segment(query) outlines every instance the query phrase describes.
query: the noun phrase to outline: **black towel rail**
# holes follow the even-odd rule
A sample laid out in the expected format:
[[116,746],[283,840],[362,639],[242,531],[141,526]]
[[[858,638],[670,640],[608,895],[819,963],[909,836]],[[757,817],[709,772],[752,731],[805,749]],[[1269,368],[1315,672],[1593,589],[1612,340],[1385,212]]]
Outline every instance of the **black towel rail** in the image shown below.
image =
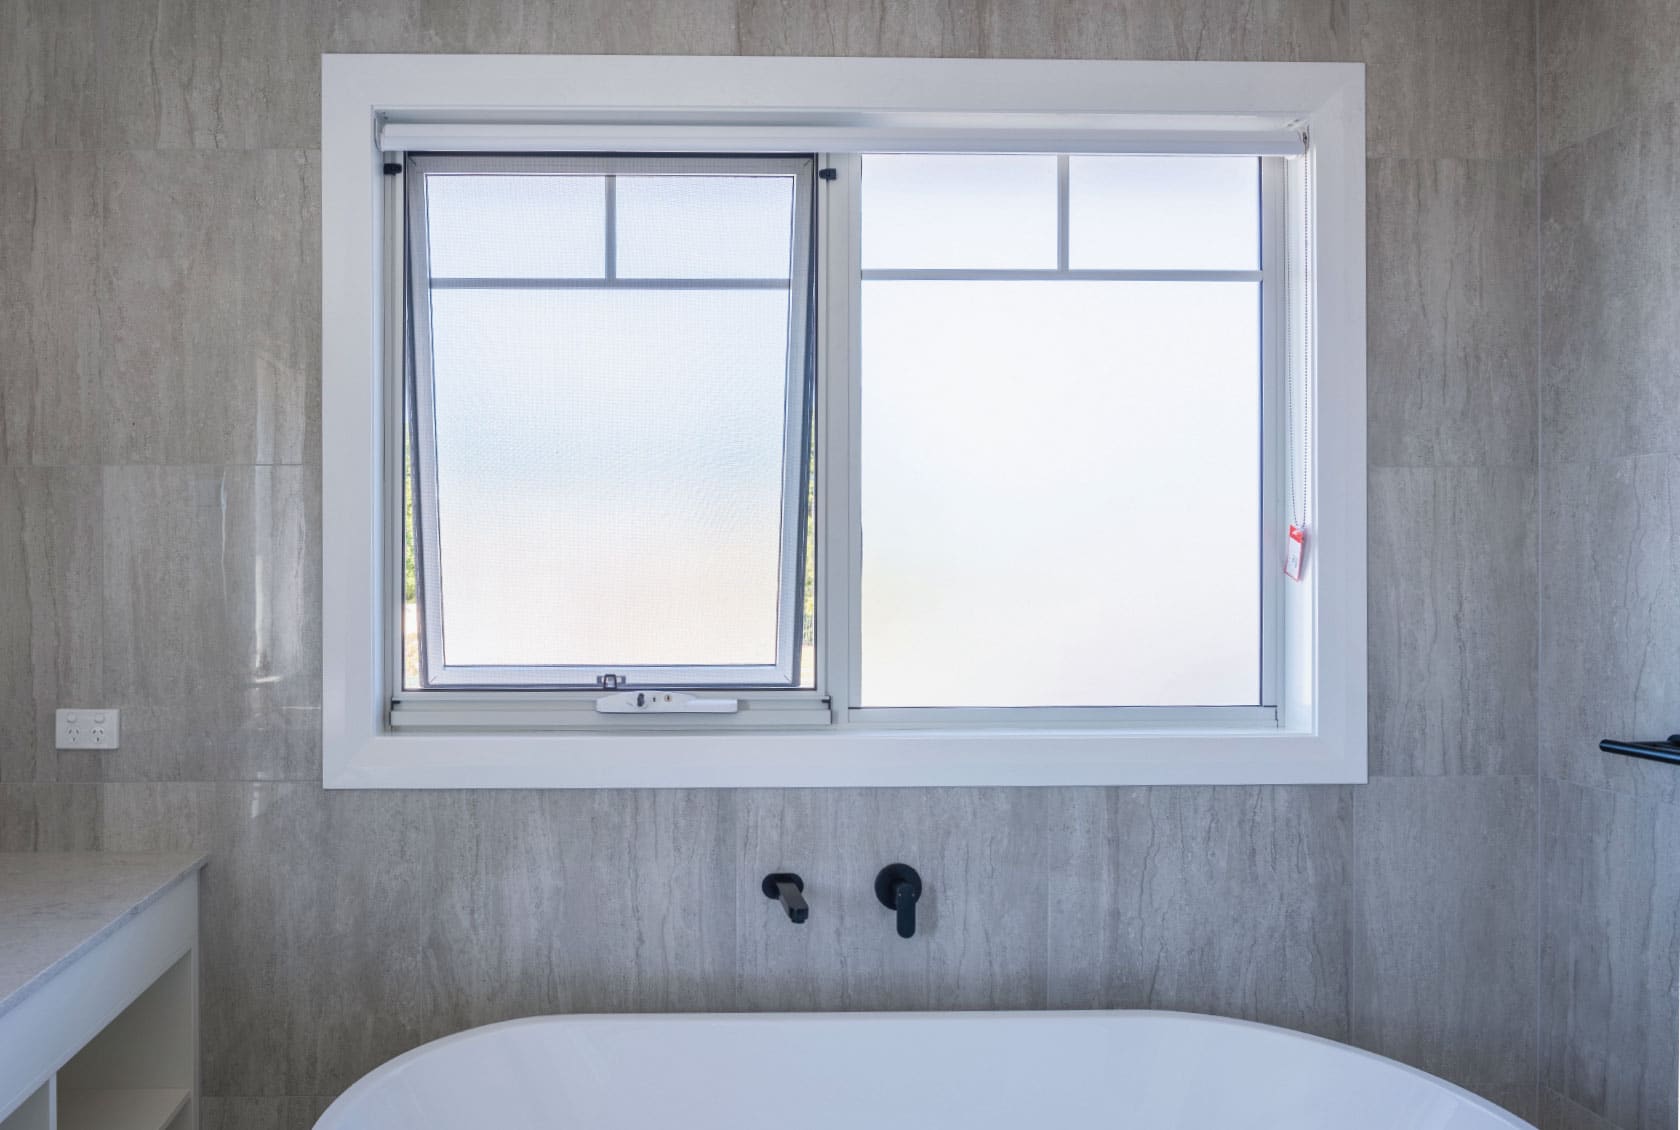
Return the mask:
[[1676,734],[1661,742],[1630,742],[1607,739],[1601,740],[1598,747],[1605,752],[1670,764],[1680,765],[1680,734]]

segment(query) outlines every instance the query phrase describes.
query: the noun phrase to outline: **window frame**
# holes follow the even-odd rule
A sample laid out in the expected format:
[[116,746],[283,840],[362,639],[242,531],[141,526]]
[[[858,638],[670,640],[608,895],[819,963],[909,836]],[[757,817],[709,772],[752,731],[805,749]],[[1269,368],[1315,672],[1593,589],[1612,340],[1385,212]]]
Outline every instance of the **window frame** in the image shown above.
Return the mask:
[[[1261,255],[1256,270],[1076,269],[1069,267],[1069,153],[1058,156],[1058,266],[1044,269],[970,269],[862,268],[859,194],[865,191],[861,154],[826,154],[821,161],[838,172],[823,194],[842,233],[831,233],[825,275],[831,294],[845,293],[846,305],[823,309],[823,322],[846,323],[847,352],[828,372],[845,386],[830,405],[826,458],[819,444],[819,461],[834,460],[830,475],[845,480],[852,504],[844,524],[830,527],[828,571],[846,578],[845,616],[829,621],[845,624],[849,647],[831,656],[829,670],[846,672],[827,683],[838,724],[881,729],[951,728],[1016,730],[1047,727],[1110,730],[1153,728],[1252,730],[1277,726],[1283,643],[1277,609],[1284,595],[1281,571],[1266,564],[1276,556],[1267,535],[1285,521],[1283,430],[1270,422],[1281,417],[1285,365],[1284,339],[1272,330],[1284,324],[1286,188],[1283,160],[1276,157],[1258,157]],[[864,517],[861,507],[862,327],[862,284],[875,279],[1166,281],[1231,281],[1246,275],[1261,285],[1261,468],[1258,655],[1257,705],[1141,705],[1012,707],[868,706],[853,700],[862,683],[862,574],[857,562]],[[840,244],[853,249],[844,263],[832,252]]]
[[[814,393],[808,340],[814,302],[812,233],[814,166],[812,158],[697,154],[678,157],[609,154],[519,155],[413,153],[405,155],[400,179],[406,251],[404,309],[388,311],[387,318],[406,318],[407,345],[403,367],[387,366],[388,378],[406,382],[415,489],[414,526],[421,630],[421,671],[429,690],[452,688],[579,690],[599,696],[603,677],[630,678],[627,685],[668,689],[739,687],[798,689],[803,594],[810,407]],[[444,660],[438,497],[430,291],[439,283],[430,270],[426,194],[429,176],[473,173],[539,175],[544,172],[607,178],[605,274],[585,289],[685,287],[706,290],[709,280],[619,278],[616,269],[617,212],[613,205],[615,177],[645,175],[787,175],[794,181],[790,246],[788,343],[784,395],[781,527],[779,546],[775,663],[764,665],[635,666],[631,665],[447,665]],[[400,505],[402,481],[387,485],[388,505]],[[393,700],[406,691],[400,678],[392,688]],[[512,280],[490,280],[479,285],[504,285]]]
[[[324,505],[323,779],[327,787],[661,787],[803,785],[1323,783],[1365,780],[1363,68],[1356,64],[1187,64],[1032,61],[585,57],[323,56],[323,470],[334,489]],[[1288,162],[1289,208],[1290,250],[1311,230],[1314,268],[1288,298],[1314,313],[1309,367],[1314,533],[1305,578],[1261,606],[1278,655],[1262,665],[1262,697],[1277,709],[1217,718],[1206,708],[1021,709],[939,713],[934,725],[835,700],[831,723],[825,689],[770,691],[720,727],[697,728],[689,716],[637,717],[631,733],[579,718],[599,692],[478,692],[471,704],[393,692],[389,585],[400,573],[401,521],[389,522],[393,409],[386,371],[403,343],[384,312],[403,275],[390,238],[401,223],[381,141],[419,148],[818,152],[843,173],[814,199],[831,250],[817,281],[817,427],[846,433],[818,438],[818,599],[830,624],[859,606],[835,585],[833,554],[857,523],[855,416],[841,398],[856,397],[858,242],[843,164],[859,151],[1224,151],[1292,129],[1311,137],[1305,157]],[[855,671],[855,630],[819,632],[819,670]],[[1278,551],[1276,476],[1268,473],[1263,553]],[[1265,411],[1275,411],[1275,380],[1267,382]],[[1267,365],[1283,344],[1265,341]]]

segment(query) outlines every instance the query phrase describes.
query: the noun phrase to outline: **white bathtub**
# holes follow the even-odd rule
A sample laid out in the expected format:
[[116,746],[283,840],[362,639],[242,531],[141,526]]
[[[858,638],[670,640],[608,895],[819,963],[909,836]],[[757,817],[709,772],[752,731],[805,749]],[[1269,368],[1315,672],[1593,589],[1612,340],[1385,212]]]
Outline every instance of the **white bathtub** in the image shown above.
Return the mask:
[[1227,1019],[1165,1012],[613,1015],[532,1018],[470,1030],[420,1047],[374,1070],[342,1095],[317,1122],[317,1130],[852,1130],[1011,1130],[1091,1126],[1151,1130],[1200,1130],[1273,1127],[1304,1130],[1495,1130],[1530,1125],[1445,1081],[1379,1056],[1284,1029]]

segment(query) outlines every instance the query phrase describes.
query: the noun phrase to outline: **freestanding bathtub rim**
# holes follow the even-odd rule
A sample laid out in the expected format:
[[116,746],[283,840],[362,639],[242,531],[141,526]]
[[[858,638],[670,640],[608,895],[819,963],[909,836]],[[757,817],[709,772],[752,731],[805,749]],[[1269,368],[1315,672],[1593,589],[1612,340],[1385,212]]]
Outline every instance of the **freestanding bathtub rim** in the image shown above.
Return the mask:
[[1467,1089],[1409,1064],[1348,1044],[1289,1028],[1217,1015],[1163,1010],[949,1010],[943,1011],[807,1012],[562,1013],[533,1015],[469,1028],[422,1044],[374,1068],[336,1098],[316,1121],[317,1130],[327,1130],[367,1093],[411,1062],[454,1043],[481,1037],[489,1032],[560,1023],[581,1027],[630,1021],[685,1025],[721,1022],[759,1024],[811,1021],[840,1025],[877,1023],[904,1024],[948,1022],[955,1018],[1026,1023],[1049,1020],[1096,1023],[1122,1017],[1139,1021],[1155,1018],[1258,1032],[1324,1047],[1327,1051],[1379,1064],[1443,1089],[1514,1130],[1533,1130],[1533,1125]]

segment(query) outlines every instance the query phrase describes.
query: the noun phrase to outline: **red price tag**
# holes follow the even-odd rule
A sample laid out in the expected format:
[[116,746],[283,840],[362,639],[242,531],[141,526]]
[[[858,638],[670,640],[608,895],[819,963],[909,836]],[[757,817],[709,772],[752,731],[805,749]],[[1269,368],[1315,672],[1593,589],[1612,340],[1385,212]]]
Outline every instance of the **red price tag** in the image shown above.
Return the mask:
[[1292,580],[1299,581],[1301,577],[1305,550],[1305,533],[1303,528],[1293,524],[1289,526],[1286,542],[1286,552],[1283,572]]

